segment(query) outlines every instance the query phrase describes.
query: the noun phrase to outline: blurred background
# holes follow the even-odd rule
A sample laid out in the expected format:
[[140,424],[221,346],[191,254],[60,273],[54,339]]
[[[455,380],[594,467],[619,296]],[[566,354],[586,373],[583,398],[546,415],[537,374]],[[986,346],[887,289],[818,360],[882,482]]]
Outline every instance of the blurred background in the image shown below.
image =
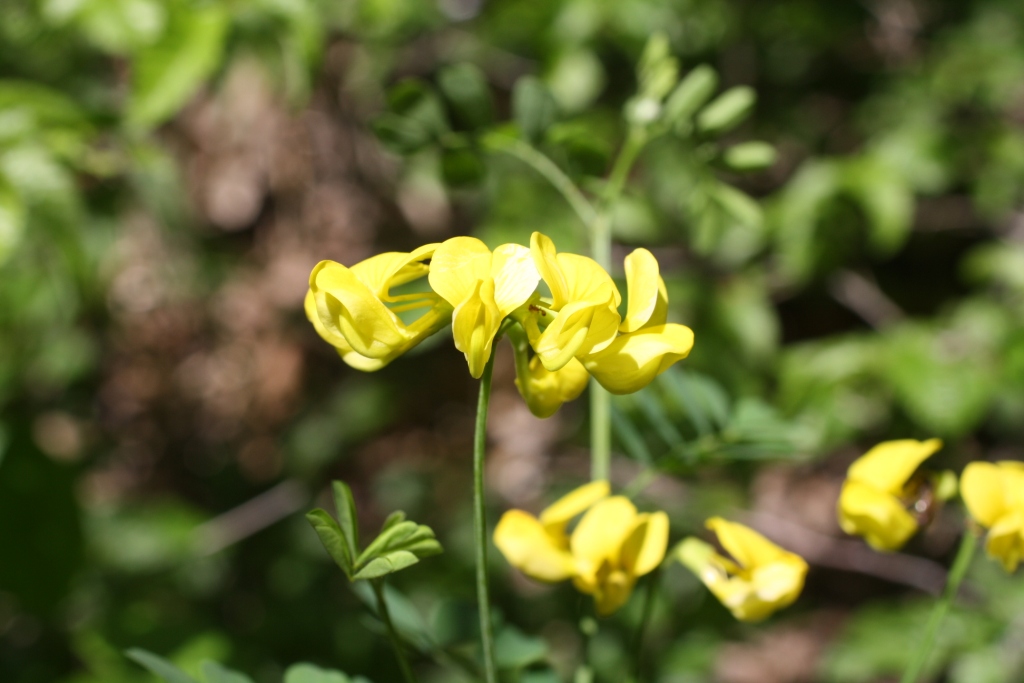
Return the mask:
[[[672,317],[697,332],[694,353],[645,391],[615,403],[615,486],[646,481],[637,504],[670,512],[676,541],[715,513],[745,521],[808,559],[813,568],[800,601],[762,626],[739,625],[678,565],[666,570],[655,600],[644,667],[649,681],[747,683],[896,681],[948,565],[962,522],[958,505],[927,511],[934,522],[900,554],[881,556],[838,532],[833,509],[846,466],[884,438],[944,438],[937,465],[958,470],[970,459],[1021,459],[1024,430],[1024,5],[1018,0],[776,0],[3,0],[0,11],[0,680],[27,683],[140,683],[151,679],[121,654],[134,645],[164,654],[187,667],[208,656],[273,682],[290,662],[306,659],[385,682],[399,678],[388,646],[301,514],[325,503],[332,477],[352,484],[367,534],[396,507],[435,529],[447,552],[394,577],[402,622],[438,651],[470,652],[475,629],[470,501],[471,445],[476,384],[444,333],[376,374],[353,372],[316,335],[300,310],[309,271],[322,258],[350,264],[376,253],[472,233],[493,245],[544,230],[564,251],[585,250],[575,214],[531,167],[478,146],[475,132],[507,122],[516,79],[533,74],[548,87],[558,112],[536,143],[588,191],[597,190],[626,132],[621,108],[637,88],[634,66],[652,32],[664,31],[684,72],[709,63],[727,86],[751,85],[758,103],[743,125],[713,142],[669,135],[644,150],[614,215],[615,261],[642,244],[657,254],[670,290]],[[515,392],[509,348],[497,360],[487,477],[492,521],[511,505],[535,511],[589,476],[585,399],[547,420],[533,419]],[[1009,683],[1024,676],[1024,582],[979,557],[931,667],[935,681]],[[531,584],[491,553],[503,665],[524,681],[567,681],[583,645],[575,623],[584,608],[571,587]],[[391,88],[408,77],[436,91],[450,128],[442,145],[399,136],[403,104]],[[592,651],[603,681],[623,680],[641,597],[601,625]],[[766,169],[741,174],[716,160],[721,149],[755,138],[775,145],[778,159]],[[457,88],[468,63],[485,76],[489,104],[464,117]],[[423,681],[467,680],[457,670],[422,660]]]

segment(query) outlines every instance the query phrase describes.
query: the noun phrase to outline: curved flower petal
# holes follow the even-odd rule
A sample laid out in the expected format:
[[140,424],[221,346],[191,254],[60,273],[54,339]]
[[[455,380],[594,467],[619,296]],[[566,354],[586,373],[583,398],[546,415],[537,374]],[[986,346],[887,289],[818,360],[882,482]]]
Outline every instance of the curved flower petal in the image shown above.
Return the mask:
[[1024,511],[1017,511],[1001,518],[990,529],[986,543],[986,550],[990,557],[998,560],[1007,572],[1011,573],[1015,571],[1024,556]]
[[714,532],[721,545],[742,568],[751,569],[758,566],[767,565],[777,561],[784,556],[787,552],[760,534],[746,526],[738,523],[730,522],[720,517],[714,517],[706,520],[706,527]]
[[538,231],[531,234],[530,252],[536,267],[541,277],[548,286],[552,296],[552,308],[557,311],[561,309],[569,300],[569,287],[564,272],[558,263],[555,245],[551,239]]
[[639,577],[645,575],[660,565],[664,558],[667,547],[669,532],[669,519],[665,512],[655,512],[655,513],[638,515],[636,524],[623,546],[621,563],[632,576]]
[[[627,313],[619,328],[622,333],[630,333],[648,325],[661,303],[661,313],[663,317],[667,309],[667,291],[659,273],[659,264],[651,252],[645,249],[637,249],[628,255],[624,262],[628,293]],[[665,324],[664,316],[662,320],[655,320],[653,324]]]
[[509,510],[502,517],[494,531],[494,542],[510,564],[535,579],[548,582],[555,582],[564,580],[572,576],[573,562],[571,555],[564,549],[559,547],[536,518],[520,510]]
[[456,348],[465,354],[471,375],[475,378],[480,378],[491,354],[494,337],[500,326],[502,317],[493,299],[494,283],[490,279],[476,282],[472,293],[456,306],[453,315],[453,335]]
[[505,244],[496,248],[493,253],[490,275],[494,283],[494,300],[502,319],[527,302],[536,290],[540,277],[529,250],[522,246],[514,244]]
[[904,507],[900,500],[892,495],[855,480],[847,480],[844,484],[837,506],[839,522],[842,529],[849,534],[862,536],[875,549],[881,551],[890,551],[898,549],[917,531],[918,525],[915,519]]
[[492,256],[491,252],[483,242],[476,238],[461,236],[449,239],[436,247],[431,260],[428,279],[431,288],[454,308],[473,295],[478,282],[490,278]]
[[577,572],[583,575],[594,575],[605,562],[617,562],[621,546],[634,527],[637,514],[635,506],[624,496],[614,496],[602,500],[589,509],[577,525],[570,538],[570,548],[577,566]]
[[668,369],[671,365],[687,356],[692,348],[694,336],[690,328],[676,323],[644,328],[629,334],[620,335],[605,350],[582,358],[585,367],[605,389],[614,394],[626,394],[635,392],[647,385],[658,375]]
[[333,337],[341,336],[357,353],[370,358],[385,359],[392,355],[395,349],[403,347],[411,338],[398,318],[352,270],[332,261],[321,261],[313,270],[310,277],[310,289],[313,293],[319,318],[324,329]]
[[607,616],[615,612],[627,602],[631,594],[636,581],[636,576],[621,570],[611,570],[598,584],[594,592],[596,613],[601,616]]
[[384,367],[389,363],[391,359],[374,359],[363,356],[355,352],[348,343],[341,335],[328,331],[323,325],[318,314],[315,299],[312,291],[308,290],[304,302],[304,310],[307,317],[320,337],[332,345],[344,362],[355,369],[367,372],[376,371]]
[[923,461],[942,448],[942,441],[938,439],[931,439],[924,441],[905,439],[884,442],[875,446],[851,465],[848,471],[848,479],[860,482],[894,495],[900,495],[906,483]]
[[676,555],[681,562],[695,573],[708,588],[737,619],[750,622],[759,621],[796,600],[802,590],[808,566],[802,558],[777,546],[747,527],[718,518],[707,521],[708,527],[715,530],[721,543],[743,567],[738,566],[715,552],[713,547],[695,538],[689,538],[679,545]]
[[563,527],[575,517],[583,513],[599,501],[610,496],[610,483],[605,480],[597,480],[581,486],[563,496],[542,511],[539,520],[546,527]]
[[525,374],[517,376],[515,383],[531,412],[537,417],[546,418],[554,415],[563,404],[579,397],[585,389],[591,376],[577,359],[571,358],[565,366],[553,372],[546,369],[537,355],[529,361]]
[[388,292],[391,287],[396,287],[426,276],[429,270],[428,266],[420,262],[430,257],[438,245],[430,244],[419,248],[410,253],[398,252],[385,252],[371,257],[352,266],[350,270],[380,299],[389,301]]
[[1000,518],[1010,511],[1004,494],[1003,473],[997,464],[986,462],[972,462],[964,469],[960,484],[961,495],[972,517],[987,528],[994,526]]

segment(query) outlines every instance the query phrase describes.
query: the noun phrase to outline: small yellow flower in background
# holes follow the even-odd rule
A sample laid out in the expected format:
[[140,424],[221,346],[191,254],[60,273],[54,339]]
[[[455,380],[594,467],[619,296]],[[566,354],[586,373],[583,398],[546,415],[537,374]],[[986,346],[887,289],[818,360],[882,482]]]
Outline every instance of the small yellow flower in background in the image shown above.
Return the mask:
[[516,385],[532,413],[538,417],[545,418],[554,415],[563,403],[574,400],[580,396],[587,386],[590,375],[578,360],[571,358],[565,366],[553,372],[546,369],[537,355],[528,361],[524,371],[517,370]]
[[524,304],[533,296],[540,279],[528,249],[519,245],[507,244],[497,247],[493,252],[480,240],[470,237],[456,237],[447,240],[436,248],[430,265],[428,280],[434,291],[454,309],[452,320],[455,346],[465,354],[471,375],[475,378],[480,377],[491,354],[494,338],[504,318]]
[[989,530],[986,545],[987,553],[1002,563],[1007,572],[1013,572],[1024,557],[1024,462],[1004,461],[999,463],[973,462],[966,467],[961,478],[961,495],[972,517]]
[[918,522],[907,509],[905,501],[917,492],[907,484],[922,462],[943,447],[940,439],[922,441],[907,439],[879,443],[851,465],[837,505],[840,526],[848,534],[863,536],[870,546],[880,551],[891,551],[901,548],[918,529]]
[[[495,544],[511,564],[533,578],[550,583],[571,579],[579,591],[594,596],[597,613],[603,615],[612,614],[627,601],[638,578],[652,571],[663,561],[667,545],[669,525],[665,512],[638,513],[634,505],[624,496],[609,496],[609,484],[598,480],[574,490],[543,511],[539,519],[521,510],[510,510],[503,515],[494,532]],[[567,525],[579,514],[583,515],[571,534],[566,533]]]
[[[428,274],[428,266],[422,262],[429,259],[438,245],[432,243],[410,253],[392,252],[379,254],[349,268],[332,261],[321,261],[312,270],[305,302],[305,312],[320,336],[335,347],[345,362],[355,368],[366,371],[378,370],[443,327],[450,320],[451,307],[431,291],[391,296],[390,289],[420,279]],[[426,308],[425,313],[408,326],[400,319],[399,313]]]
[[776,611],[793,603],[801,593],[808,567],[803,558],[776,545],[746,526],[715,517],[705,523],[717,536],[718,541],[731,557],[722,556],[710,545],[696,538],[687,538],[677,547],[676,556],[681,563],[693,572],[738,620],[752,622],[763,620]]

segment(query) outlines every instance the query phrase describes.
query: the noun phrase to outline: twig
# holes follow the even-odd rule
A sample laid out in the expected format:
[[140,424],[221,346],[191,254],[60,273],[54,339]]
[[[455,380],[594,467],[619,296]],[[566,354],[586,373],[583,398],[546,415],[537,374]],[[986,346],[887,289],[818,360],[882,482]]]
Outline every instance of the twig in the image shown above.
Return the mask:
[[901,553],[881,554],[872,551],[860,541],[834,538],[777,516],[766,513],[752,513],[747,515],[752,527],[760,531],[772,540],[802,556],[814,565],[856,572],[914,588],[933,595],[940,595],[946,582],[947,572],[939,563],[923,558]]
[[253,535],[297,511],[308,502],[309,496],[302,484],[295,480],[289,479],[203,524],[195,530],[195,547],[200,556],[209,556]]

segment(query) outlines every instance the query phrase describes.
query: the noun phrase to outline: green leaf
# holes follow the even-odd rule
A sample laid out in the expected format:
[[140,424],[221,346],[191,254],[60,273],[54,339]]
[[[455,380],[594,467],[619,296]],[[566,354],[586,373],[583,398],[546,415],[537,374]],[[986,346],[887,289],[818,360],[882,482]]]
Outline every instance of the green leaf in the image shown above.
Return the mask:
[[685,133],[689,131],[691,118],[712,96],[718,84],[718,76],[716,71],[708,65],[700,65],[691,71],[678,85],[665,103],[664,118],[668,124],[675,126],[677,133]]
[[739,171],[748,171],[769,168],[775,163],[777,156],[776,149],[771,145],[765,142],[753,141],[736,145],[726,150],[723,156],[723,161],[729,168]]
[[353,576],[353,580],[365,580],[377,578],[402,570],[419,562],[419,558],[413,553],[407,550],[397,550],[374,558]]
[[201,670],[206,683],[252,683],[252,679],[246,675],[229,669],[214,661],[207,660],[202,663]]
[[176,13],[161,40],[139,52],[133,62],[133,83],[126,116],[128,127],[145,130],[159,124],[172,117],[213,73],[219,64],[224,47],[229,21],[228,11],[221,5],[207,4]]
[[891,254],[904,244],[911,231],[915,204],[913,191],[900,172],[870,156],[853,159],[844,165],[842,179],[844,189],[858,201],[868,219],[870,228],[869,236],[870,242],[877,252],[884,255]]
[[329,554],[351,580],[354,572],[353,561],[350,554],[348,546],[343,533],[337,522],[325,510],[317,509],[307,513],[306,517],[318,535],[322,543]]
[[697,126],[699,131],[706,134],[720,134],[732,129],[744,120],[752,110],[756,99],[756,92],[748,86],[736,86],[721,94],[706,107],[699,115],[697,119]]
[[671,48],[667,37],[664,33],[656,32],[649,38],[639,61],[637,71],[640,97],[658,103],[675,87],[678,77],[679,63],[671,54]]
[[512,108],[514,118],[524,139],[532,143],[536,143],[543,138],[544,134],[557,118],[557,104],[549,89],[540,79],[534,76],[524,76],[516,81],[512,96]]
[[528,636],[514,627],[507,626],[497,635],[494,645],[498,668],[517,670],[545,660],[548,654],[548,647],[546,642],[543,638]]
[[450,104],[456,121],[469,130],[475,130],[490,124],[494,118],[493,105],[485,74],[479,67],[469,63],[460,63],[442,68],[438,74],[438,86]]
[[389,112],[381,116],[373,125],[375,132],[384,144],[399,154],[410,154],[432,143],[449,130],[447,118],[440,100],[434,90],[428,85],[416,79],[408,79],[397,84],[388,94]]
[[332,491],[336,510],[338,525],[345,540],[350,559],[357,557],[359,553],[358,519],[353,495],[350,487],[342,481],[335,480],[332,484]]
[[403,540],[413,534],[419,528],[418,524],[412,521],[404,521],[392,526],[376,537],[363,551],[356,560],[356,566],[360,567],[377,555]]
[[300,663],[292,665],[288,668],[283,679],[283,683],[350,683],[350,678],[346,675],[338,671],[334,670],[323,669],[312,664],[306,663]]
[[195,680],[166,659],[142,649],[134,648],[126,651],[126,656],[162,679],[167,683],[197,683]]
[[395,511],[389,514],[382,525],[381,532],[379,533],[383,533],[399,523],[406,521],[406,516],[404,511],[398,510],[400,511]]

